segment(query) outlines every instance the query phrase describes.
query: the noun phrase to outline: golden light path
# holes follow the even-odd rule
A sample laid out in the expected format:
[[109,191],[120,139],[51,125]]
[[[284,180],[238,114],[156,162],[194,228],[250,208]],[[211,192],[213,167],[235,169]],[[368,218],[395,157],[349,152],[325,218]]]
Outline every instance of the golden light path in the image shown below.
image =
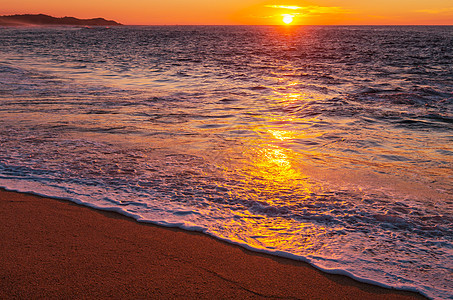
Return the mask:
[[[293,124],[302,120],[276,116],[267,119],[268,125],[255,128],[256,132],[263,140],[242,149],[242,154],[245,159],[240,162],[236,161],[224,171],[228,174],[227,178],[233,178],[238,183],[235,188],[229,190],[229,197],[240,199],[249,206],[246,211],[236,210],[237,218],[232,218],[219,229],[211,228],[211,232],[217,235],[239,243],[245,243],[258,249],[275,250],[286,244],[292,245],[305,253],[316,255],[323,248],[318,245],[318,236],[327,234],[329,228],[308,222],[298,221],[280,215],[282,210],[298,201],[303,205],[303,201],[312,195],[325,193],[324,188],[316,183],[305,171],[302,154],[290,148],[293,141],[316,137],[317,134],[308,130],[295,130]],[[307,95],[296,93],[291,95],[283,94],[276,95],[276,102],[281,101],[287,104],[300,100]],[[281,234],[281,232],[291,232],[291,234]],[[314,151],[311,155],[318,155]],[[230,229],[225,233],[226,227]],[[250,231],[248,235],[244,230]]]

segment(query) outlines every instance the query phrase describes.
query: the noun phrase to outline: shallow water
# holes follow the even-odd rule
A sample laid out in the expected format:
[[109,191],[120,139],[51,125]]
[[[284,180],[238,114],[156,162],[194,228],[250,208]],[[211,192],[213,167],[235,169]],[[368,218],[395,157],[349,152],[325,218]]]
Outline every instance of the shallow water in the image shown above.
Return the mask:
[[432,298],[453,298],[453,169],[453,27],[263,27],[166,26],[162,27],[77,28],[0,28],[0,185],[12,189],[65,198],[99,208],[115,210],[143,221],[201,231],[247,247],[307,261],[322,269],[386,286],[416,290]]

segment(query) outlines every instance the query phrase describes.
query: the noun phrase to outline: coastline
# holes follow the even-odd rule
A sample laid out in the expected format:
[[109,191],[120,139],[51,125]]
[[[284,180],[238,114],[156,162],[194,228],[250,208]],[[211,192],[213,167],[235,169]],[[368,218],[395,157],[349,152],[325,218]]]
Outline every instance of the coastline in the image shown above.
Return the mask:
[[426,299],[417,293],[392,290],[356,281],[346,276],[323,273],[306,263],[261,253],[256,253],[216,239],[205,234],[141,223],[117,213],[98,210],[75,204],[71,202],[0,189],[0,212],[2,216],[0,235],[2,242],[0,248],[0,298],[108,298],[240,298],[353,299]]

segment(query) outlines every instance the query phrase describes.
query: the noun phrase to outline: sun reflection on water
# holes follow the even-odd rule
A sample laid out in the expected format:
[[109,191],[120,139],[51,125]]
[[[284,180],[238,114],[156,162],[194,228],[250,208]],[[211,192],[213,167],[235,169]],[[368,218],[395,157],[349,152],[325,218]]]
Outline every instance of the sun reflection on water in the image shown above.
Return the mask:
[[[299,154],[290,149],[271,144],[267,144],[249,148],[243,154],[245,158],[244,163],[229,170],[234,173],[229,175],[230,178],[234,178],[240,182],[234,189],[230,191],[230,196],[242,199],[248,203],[249,211],[251,210],[253,215],[276,216],[285,214],[285,208],[301,201],[305,198],[312,194],[320,191],[320,187],[314,183],[309,176],[304,173],[303,168],[300,162]],[[291,138],[291,136],[285,136],[285,132],[273,131],[275,135],[281,134],[280,139]]]
[[281,141],[283,141],[294,138],[294,135],[292,131],[278,130],[269,130],[271,134],[272,134],[275,139],[277,139]]
[[289,160],[288,154],[282,149],[274,146],[270,146],[269,148],[259,149],[254,153],[254,158],[253,163],[254,169],[250,170],[252,178],[261,178],[265,180],[270,183],[280,183],[292,181],[301,177],[302,175],[299,171],[292,167],[291,163]]

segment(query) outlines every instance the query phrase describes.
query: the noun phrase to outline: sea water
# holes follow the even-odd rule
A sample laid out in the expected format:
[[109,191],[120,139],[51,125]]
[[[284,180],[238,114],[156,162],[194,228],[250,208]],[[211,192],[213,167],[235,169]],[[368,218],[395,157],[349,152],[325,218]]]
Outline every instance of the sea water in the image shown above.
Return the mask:
[[96,208],[117,211],[141,221],[199,231],[256,250],[305,261],[327,272],[345,274],[362,281],[384,286],[417,291],[431,298],[453,298],[453,27],[325,27],[181,26],[129,27],[112,28],[46,27],[0,28],[0,185],[9,189],[67,199]]

